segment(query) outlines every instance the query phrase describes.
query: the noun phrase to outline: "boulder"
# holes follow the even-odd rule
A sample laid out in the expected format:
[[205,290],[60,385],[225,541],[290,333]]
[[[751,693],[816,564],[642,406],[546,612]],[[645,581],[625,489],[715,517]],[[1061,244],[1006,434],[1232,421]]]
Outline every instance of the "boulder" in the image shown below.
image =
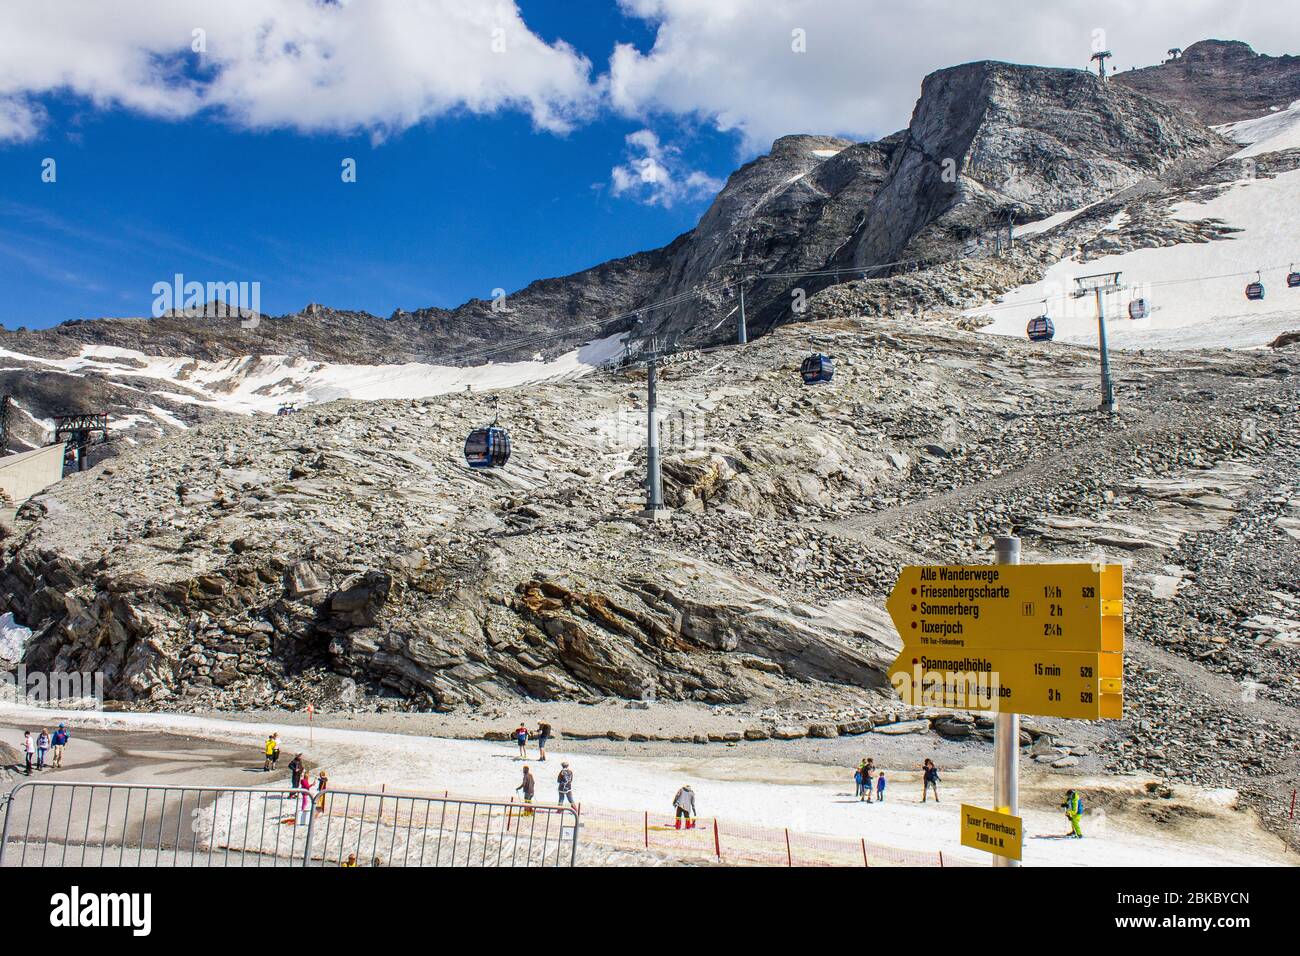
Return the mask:
[[807,736],[807,732],[804,728],[791,725],[779,725],[773,729],[771,736],[775,739],[784,740],[799,739]]
[[954,739],[962,739],[970,737],[974,728],[972,722],[963,722],[951,719],[942,719],[934,722],[934,730],[946,737]]
[[809,725],[807,731],[807,736],[815,738],[820,738],[824,739],[837,737],[839,732],[836,724],[824,723],[816,723]]
[[903,721],[874,727],[872,732],[891,735],[898,735],[916,733],[924,733],[930,731],[930,721],[922,720]]
[[288,597],[295,599],[324,590],[325,586],[315,565],[307,561],[300,561],[290,566],[285,573],[285,590]]
[[870,732],[873,727],[872,722],[867,720],[858,720],[841,723],[837,726],[838,734],[845,736],[854,736],[864,734]]

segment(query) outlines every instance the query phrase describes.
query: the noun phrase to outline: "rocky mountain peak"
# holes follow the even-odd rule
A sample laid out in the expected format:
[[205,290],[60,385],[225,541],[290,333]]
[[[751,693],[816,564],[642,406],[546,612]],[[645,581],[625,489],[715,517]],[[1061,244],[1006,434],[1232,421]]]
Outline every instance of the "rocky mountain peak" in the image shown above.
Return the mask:
[[1159,65],[1116,74],[1112,84],[1135,90],[1212,126],[1254,118],[1286,107],[1300,96],[1300,57],[1288,56],[1274,57],[1257,53],[1245,42],[1208,39],[1194,44],[1184,50],[1181,57]]
[[1185,63],[1221,63],[1254,59],[1260,56],[1250,45],[1242,41],[1230,40],[1207,39],[1198,42],[1182,51],[1181,59]]
[[1182,162],[1227,148],[1225,141],[1202,124],[1176,110],[1082,71],[980,61],[937,71],[924,79],[920,98],[886,184],[874,198],[857,233],[838,259],[848,268],[865,268],[910,257],[928,260],[952,258],[970,240],[993,231],[1013,209],[1021,219],[1079,207]]

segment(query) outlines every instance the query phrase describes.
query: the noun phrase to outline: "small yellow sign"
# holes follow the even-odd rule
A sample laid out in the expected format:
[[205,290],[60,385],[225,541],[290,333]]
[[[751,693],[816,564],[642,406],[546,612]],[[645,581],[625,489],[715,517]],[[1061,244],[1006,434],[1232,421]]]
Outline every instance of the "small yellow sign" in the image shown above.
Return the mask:
[[1022,856],[1023,830],[1021,818],[996,811],[964,804],[961,807],[961,842],[963,846],[987,852],[1010,859],[1020,860]]

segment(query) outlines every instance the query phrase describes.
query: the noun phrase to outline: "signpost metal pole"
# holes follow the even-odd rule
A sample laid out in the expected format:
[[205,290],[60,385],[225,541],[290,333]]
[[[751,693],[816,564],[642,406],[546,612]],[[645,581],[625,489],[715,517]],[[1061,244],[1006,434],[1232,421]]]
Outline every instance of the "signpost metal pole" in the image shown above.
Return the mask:
[[[994,747],[995,757],[994,780],[994,807],[1001,812],[1018,817],[1019,714],[1013,713],[999,713],[994,716]],[[1020,564],[1020,538],[1013,536],[1002,536],[995,539],[996,564]],[[995,867],[1018,867],[1021,861],[995,855],[992,862]]]
[[653,338],[650,343],[650,352],[647,364],[648,397],[647,426],[647,493],[646,510],[648,514],[654,515],[663,510],[662,487],[656,401],[657,375],[657,341]]

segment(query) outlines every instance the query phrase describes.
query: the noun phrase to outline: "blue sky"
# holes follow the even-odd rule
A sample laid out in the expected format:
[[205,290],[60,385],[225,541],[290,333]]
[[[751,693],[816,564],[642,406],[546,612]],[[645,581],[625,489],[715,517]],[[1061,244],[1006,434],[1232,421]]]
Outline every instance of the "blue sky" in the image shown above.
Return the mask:
[[[517,112],[441,116],[375,143],[365,131],[346,136],[285,131],[246,131],[208,115],[177,123],[122,109],[94,110],[82,98],[63,94],[45,98],[48,121],[38,139],[0,149],[0,321],[7,327],[42,327],[77,317],[149,315],[153,284],[179,273],[200,281],[260,281],[263,311],[273,315],[295,310],[311,301],[388,316],[397,307],[453,306],[501,287],[511,291],[537,278],[565,274],[611,258],[664,244],[695,224],[707,197],[663,207],[609,194],[610,168],[624,159],[625,137],[645,124],[612,115],[560,135],[536,130],[530,118]],[[549,41],[559,34],[596,63],[607,58],[616,38],[644,46],[654,34],[605,3],[522,3],[527,23]],[[673,136],[689,146],[694,164],[724,178],[736,164],[738,138],[695,122],[673,123]],[[356,183],[341,182],[342,158],[357,159]],[[41,182],[42,160],[56,159],[56,183]]]
[[[1137,14],[1126,0],[1069,0],[1035,9],[1010,0],[922,0],[906,6],[879,0],[435,0],[387,4],[309,0],[63,0],[58,4],[7,4],[0,9],[0,323],[42,327],[72,318],[149,315],[154,284],[179,274],[201,282],[260,281],[262,311],[278,315],[314,302],[388,316],[395,308],[447,307],[665,243],[693,226],[726,175],[785,133],[812,132],[871,139],[905,126],[924,74],[981,57],[1086,68],[1093,43],[1113,48],[1120,68],[1157,62],[1167,48],[1210,36],[1247,39],[1264,53],[1296,52],[1300,29],[1282,6],[1203,0],[1190,11],[1176,0],[1150,0]],[[341,181],[343,158],[357,160],[357,182]],[[44,159],[56,161],[57,181],[41,182]]]

